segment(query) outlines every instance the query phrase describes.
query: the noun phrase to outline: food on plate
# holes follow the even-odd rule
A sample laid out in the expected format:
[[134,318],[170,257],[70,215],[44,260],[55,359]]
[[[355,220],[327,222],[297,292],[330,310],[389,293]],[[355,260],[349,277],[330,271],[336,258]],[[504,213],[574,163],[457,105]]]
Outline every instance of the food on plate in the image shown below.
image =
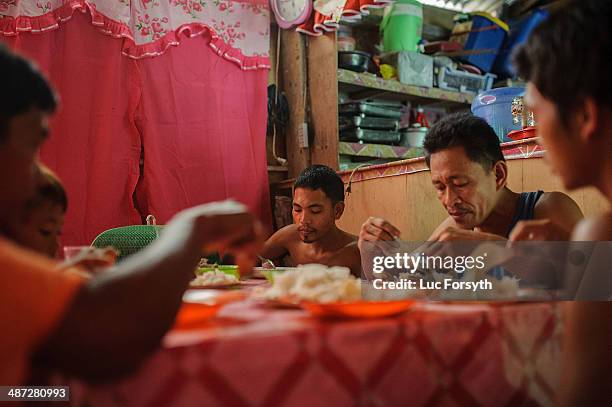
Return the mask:
[[261,294],[262,298],[273,300],[292,298],[298,301],[302,300],[326,303],[344,301],[356,301],[361,299],[361,291],[360,280],[352,276],[349,269],[344,267],[329,267],[317,264],[299,265],[297,268],[276,274],[272,286]]
[[237,284],[239,283],[239,279],[235,275],[227,273],[223,271],[219,270],[210,270],[197,275],[190,283],[190,287],[196,287],[200,286],[213,287],[225,286]]
[[205,266],[200,266],[196,269],[195,274],[197,275],[201,275],[205,273],[212,272],[222,272],[234,276],[238,279],[240,279],[240,274],[237,265],[220,265],[216,264],[209,264]]

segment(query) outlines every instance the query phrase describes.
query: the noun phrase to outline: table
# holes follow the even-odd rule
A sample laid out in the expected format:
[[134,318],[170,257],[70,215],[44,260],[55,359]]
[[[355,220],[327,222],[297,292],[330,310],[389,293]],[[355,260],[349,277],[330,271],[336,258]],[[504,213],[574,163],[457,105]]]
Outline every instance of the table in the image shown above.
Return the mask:
[[163,346],[136,374],[115,383],[93,386],[71,385],[73,405],[146,407],[151,406],[355,406],[485,406],[552,405],[559,378],[562,328],[562,305],[558,303],[474,304],[420,303],[407,313],[391,318],[364,320],[316,320],[302,310],[272,309],[252,300],[225,305],[216,318],[190,330],[173,330],[166,336]]

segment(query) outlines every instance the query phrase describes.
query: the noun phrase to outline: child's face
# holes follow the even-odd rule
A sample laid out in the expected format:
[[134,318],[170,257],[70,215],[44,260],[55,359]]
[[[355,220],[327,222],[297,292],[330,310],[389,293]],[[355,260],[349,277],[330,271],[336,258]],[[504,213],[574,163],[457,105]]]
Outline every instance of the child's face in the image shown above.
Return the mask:
[[30,210],[20,225],[16,230],[17,239],[19,243],[36,251],[54,258],[57,256],[59,245],[59,238],[61,234],[64,222],[64,213],[63,209],[60,205],[49,202],[46,202],[41,205]]

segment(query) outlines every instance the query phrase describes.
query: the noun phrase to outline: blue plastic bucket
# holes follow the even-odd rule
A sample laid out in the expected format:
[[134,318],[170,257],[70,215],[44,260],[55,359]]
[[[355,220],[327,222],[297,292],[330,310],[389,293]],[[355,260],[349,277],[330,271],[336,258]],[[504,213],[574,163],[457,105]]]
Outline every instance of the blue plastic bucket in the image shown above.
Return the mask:
[[511,111],[512,101],[516,96],[524,96],[525,88],[521,87],[505,87],[503,88],[498,88],[483,92],[477,95],[472,102],[471,110],[474,115],[483,118],[494,130],[501,142],[513,141],[506,136],[510,131],[517,130],[521,130],[521,123],[514,125]]

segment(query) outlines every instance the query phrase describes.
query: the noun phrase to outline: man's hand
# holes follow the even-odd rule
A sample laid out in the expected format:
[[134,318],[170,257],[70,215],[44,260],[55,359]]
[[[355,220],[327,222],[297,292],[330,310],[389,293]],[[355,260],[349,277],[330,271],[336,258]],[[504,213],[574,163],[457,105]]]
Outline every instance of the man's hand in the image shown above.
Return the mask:
[[220,252],[227,254],[233,254],[239,267],[240,272],[244,274],[250,273],[257,260],[257,256],[263,245],[264,238],[262,226],[247,209],[244,205],[232,200],[201,205],[184,210],[175,216],[164,231],[162,236],[173,235],[172,241],[177,242],[181,241],[199,248],[203,253]]
[[570,232],[561,227],[549,219],[540,219],[538,220],[529,220],[519,221],[510,234],[509,239],[511,241],[566,241],[570,239]]
[[[444,229],[437,235],[433,236],[427,244],[423,248],[423,252],[430,256],[438,256],[442,257],[449,256],[453,257],[458,256],[465,256],[470,254],[478,247],[479,243],[474,242],[495,241],[506,241],[504,237],[490,233],[483,232],[476,228],[473,230],[462,229],[450,226]],[[454,244],[450,242],[473,242],[469,244]]]
[[362,249],[363,242],[392,241],[400,236],[400,232],[397,228],[387,221],[381,218],[369,217],[362,225],[359,236],[358,247]]
[[90,247],[83,247],[75,256],[68,258],[57,266],[57,269],[61,271],[71,268],[76,267],[84,270],[91,274],[104,271],[108,269],[114,265],[118,256],[117,251],[111,247],[102,248]]
[[473,230],[462,229],[450,226],[443,230],[431,240],[441,242],[460,241],[501,241],[506,240],[504,237],[490,233],[483,232],[476,228]]
[[203,246],[204,252],[212,252],[216,251],[225,254],[233,254],[241,275],[246,275],[252,272],[253,268],[256,264],[259,254],[262,249],[265,240],[262,225],[251,214],[245,213],[234,215],[216,215],[212,217],[204,217],[199,220],[204,231],[204,237]]
[[203,205],[192,208],[182,213],[177,221],[181,222],[193,223],[198,241],[204,252],[220,252],[234,255],[241,274],[248,274],[256,263],[259,253],[263,247],[264,237],[263,229],[259,221],[241,205],[237,204],[226,211],[211,210],[211,205]]

